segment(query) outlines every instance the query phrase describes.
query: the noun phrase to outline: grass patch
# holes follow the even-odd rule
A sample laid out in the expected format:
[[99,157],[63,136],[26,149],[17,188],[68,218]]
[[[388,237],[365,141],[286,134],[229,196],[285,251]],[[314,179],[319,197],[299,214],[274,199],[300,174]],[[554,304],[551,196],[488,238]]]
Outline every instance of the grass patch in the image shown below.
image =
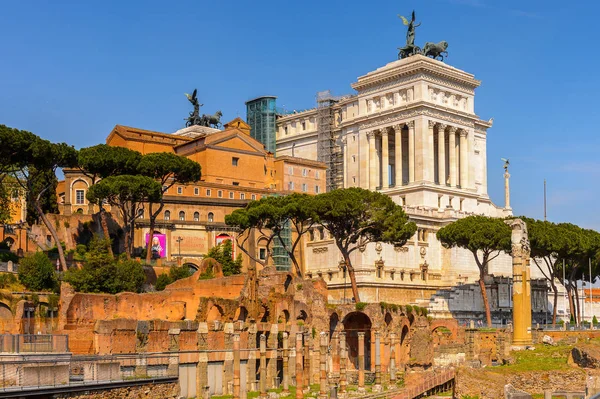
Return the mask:
[[487,369],[493,372],[505,373],[531,371],[548,371],[567,370],[571,368],[567,363],[568,355],[572,347],[567,345],[550,346],[544,345],[538,345],[535,350],[525,350],[512,352],[515,359],[515,364],[505,365]]

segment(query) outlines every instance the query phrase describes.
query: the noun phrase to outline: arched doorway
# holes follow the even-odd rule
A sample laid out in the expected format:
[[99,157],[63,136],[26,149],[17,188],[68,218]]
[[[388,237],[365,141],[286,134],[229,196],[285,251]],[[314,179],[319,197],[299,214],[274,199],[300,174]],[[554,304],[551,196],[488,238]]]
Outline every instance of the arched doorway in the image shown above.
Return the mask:
[[352,312],[345,317],[343,323],[346,334],[346,343],[348,351],[348,358],[357,370],[358,368],[358,333],[361,332],[365,333],[364,339],[365,349],[364,347],[365,359],[365,370],[370,370],[371,366],[371,329],[372,323],[369,317],[365,314],[361,312]]

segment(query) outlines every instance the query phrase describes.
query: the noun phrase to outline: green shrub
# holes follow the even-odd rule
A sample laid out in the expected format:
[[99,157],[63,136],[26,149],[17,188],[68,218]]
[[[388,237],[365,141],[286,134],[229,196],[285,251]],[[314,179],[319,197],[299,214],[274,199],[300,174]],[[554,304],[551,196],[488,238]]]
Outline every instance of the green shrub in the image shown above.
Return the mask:
[[410,314],[412,313],[413,309],[414,308],[410,305],[406,305],[405,308],[407,313]]
[[17,278],[14,274],[10,273],[6,273],[8,274],[1,274],[0,277],[0,289],[8,288],[9,287],[17,282]]
[[598,323],[598,321],[595,315],[594,314],[592,321],[592,323],[595,327]]
[[569,324],[571,325],[575,325],[575,322],[573,314],[571,314],[570,319],[570,320]]
[[104,293],[114,294],[125,291],[132,292],[141,292],[146,277],[141,263],[133,260],[121,259],[117,261],[107,252],[111,241],[94,236],[90,242],[88,251],[86,254],[86,261],[82,269],[72,269],[66,272],[64,276],[64,280],[70,283],[76,291],[81,292]]
[[355,309],[358,311],[362,311],[366,308],[367,304],[368,303],[362,302],[358,302],[357,304],[356,302]]
[[19,280],[27,289],[35,291],[46,290],[54,290],[58,288],[58,280],[53,265],[48,256],[41,252],[37,252],[20,260],[18,271]]
[[19,260],[18,256],[12,252],[6,251],[0,251],[0,262],[6,262],[11,261],[14,263],[18,262]]
[[[158,291],[164,290],[166,286],[180,279],[187,278],[193,274],[189,268],[185,266],[172,266],[170,269],[168,274],[162,274],[158,277],[154,288]],[[213,278],[211,277],[205,277],[208,278]]]
[[421,309],[421,313],[423,316],[427,316],[428,312],[427,308],[423,307]]
[[209,250],[205,257],[215,259],[222,267],[224,277],[225,276],[233,275],[241,273],[242,261],[242,257],[240,252],[234,261],[233,256],[233,248],[231,240],[227,240]]
[[171,284],[172,282],[168,274],[162,274],[157,277],[157,278],[155,286],[156,291],[161,291],[165,289],[167,285]]

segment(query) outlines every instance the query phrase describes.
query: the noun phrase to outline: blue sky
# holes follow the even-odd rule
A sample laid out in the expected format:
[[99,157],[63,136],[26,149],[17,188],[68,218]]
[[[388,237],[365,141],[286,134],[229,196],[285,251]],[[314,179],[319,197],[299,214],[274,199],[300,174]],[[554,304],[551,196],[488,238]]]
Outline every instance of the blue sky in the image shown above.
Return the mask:
[[502,156],[511,159],[512,205],[515,213],[543,218],[543,178],[548,179],[548,216],[551,221],[567,221],[600,230],[600,213],[596,212],[600,173],[599,103],[600,83],[597,73],[599,57],[597,49],[599,3],[594,1],[514,0],[328,1],[178,1],[52,1],[4,1],[1,6],[0,43],[0,123],[31,131],[53,141],[65,141],[79,148],[102,142],[116,123],[165,132],[181,129],[190,107],[183,93],[198,88],[204,112],[223,111],[225,121],[245,114],[245,100],[266,94],[278,96],[278,105],[299,109],[313,107],[317,91],[329,89],[338,95],[352,92],[350,85],[357,77],[394,60],[406,34],[397,14],[408,15],[414,7],[422,24],[417,31],[417,42],[448,40],[449,64],[472,73],[483,82],[476,95],[476,111],[483,119],[494,118],[494,126],[488,133],[488,179],[490,196],[497,204],[503,204]]

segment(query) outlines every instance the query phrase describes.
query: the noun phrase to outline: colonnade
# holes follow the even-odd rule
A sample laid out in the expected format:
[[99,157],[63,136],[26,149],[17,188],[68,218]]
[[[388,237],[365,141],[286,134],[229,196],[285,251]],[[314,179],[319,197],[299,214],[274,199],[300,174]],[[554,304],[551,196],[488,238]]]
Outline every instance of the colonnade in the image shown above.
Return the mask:
[[[430,120],[427,125],[425,134],[421,134],[415,130],[415,121],[411,121],[373,130],[367,132],[368,150],[367,174],[368,188],[372,190],[383,189],[414,183],[416,175],[423,181],[445,186],[464,188],[470,187],[469,176],[469,150],[468,131],[462,128]],[[421,173],[417,173],[416,168],[422,166],[425,170]]]

